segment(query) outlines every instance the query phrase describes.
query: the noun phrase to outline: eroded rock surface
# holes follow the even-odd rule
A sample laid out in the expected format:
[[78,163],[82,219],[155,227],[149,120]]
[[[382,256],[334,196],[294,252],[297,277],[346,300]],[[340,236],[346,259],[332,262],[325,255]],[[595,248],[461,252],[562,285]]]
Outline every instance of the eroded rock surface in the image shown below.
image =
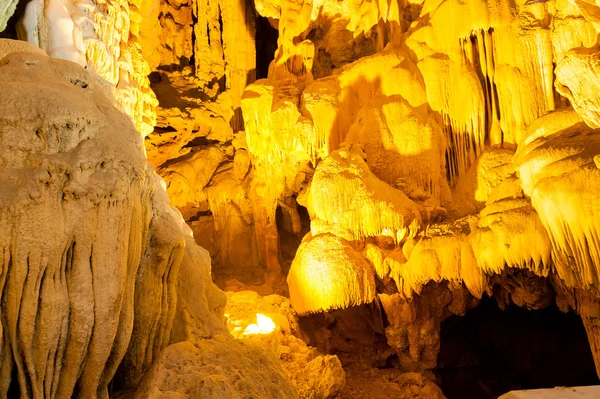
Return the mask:
[[[105,397],[110,380],[140,397],[334,396],[342,389],[341,362],[308,348],[295,314],[326,319],[311,339],[332,351],[331,334],[350,334],[359,325],[377,352],[374,363],[386,366],[393,355],[402,375],[393,376],[391,387],[400,397],[442,396],[427,370],[437,368],[441,322],[452,315],[463,315],[487,294],[500,302],[538,310],[554,302],[581,315],[600,371],[598,205],[600,163],[598,93],[600,9],[596,3],[577,0],[529,1],[484,0],[462,1],[263,0],[249,1],[166,0],[32,1],[21,15],[17,34],[50,55],[87,66],[95,75],[39,55],[15,53],[0,60],[0,76],[8,94],[0,99],[0,173],[5,182],[0,189],[0,247],[4,247],[0,393],[7,391],[13,362],[24,394],[33,397],[72,395]],[[257,330],[252,345],[232,340],[223,326],[224,296],[212,283],[209,255],[214,261],[214,277],[223,286],[289,295],[291,310],[271,309],[275,330],[260,325],[258,299],[252,299],[254,323],[233,326],[234,336]],[[9,51],[32,50],[22,44],[0,42],[0,58]],[[14,8],[11,1],[0,13],[0,28]],[[256,81],[259,63],[269,64],[268,73]],[[163,180],[158,179],[146,162],[143,145],[149,160]],[[267,365],[265,370],[251,369],[255,360]],[[116,102],[132,121],[113,109]]]
[[[283,370],[279,359],[265,346],[237,343],[228,333],[222,321],[226,296],[212,283],[208,253],[195,245],[192,233],[177,210],[170,205],[162,182],[146,161],[141,137],[128,117],[114,106],[108,85],[102,85],[98,77],[72,63],[33,53],[19,52],[9,54],[0,61],[0,81],[4,90],[0,105],[0,178],[3,182],[0,192],[0,243],[4,257],[0,276],[2,297],[0,397],[18,385],[22,397],[41,398],[64,397],[107,398],[109,383],[135,392],[135,397],[270,397],[297,398],[296,391]],[[170,377],[171,361],[178,365],[176,382]],[[18,379],[11,382],[13,367]]]

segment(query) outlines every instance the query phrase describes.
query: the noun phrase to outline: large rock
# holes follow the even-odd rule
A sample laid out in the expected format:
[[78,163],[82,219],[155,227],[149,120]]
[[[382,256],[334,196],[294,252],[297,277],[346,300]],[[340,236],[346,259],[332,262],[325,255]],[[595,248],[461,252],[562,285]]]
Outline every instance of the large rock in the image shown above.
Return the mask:
[[318,165],[309,189],[297,200],[308,208],[311,218],[311,233],[315,236],[325,233],[330,233],[351,241],[366,237],[387,236],[397,242],[401,242],[407,237],[414,237],[422,227],[421,208],[400,191],[395,189],[379,179],[372,173],[364,160],[364,153],[355,145],[334,152]]
[[378,178],[389,184],[401,187],[409,197],[439,206],[443,188],[448,190],[445,172],[445,160],[446,142],[442,130],[425,106],[414,108],[402,96],[381,96],[373,98],[359,111],[346,137],[346,142],[363,144],[368,166]]
[[169,346],[160,356],[145,377],[136,392],[134,398],[154,399],[165,398],[231,399],[254,398],[293,399],[299,398],[274,353],[259,343],[234,341],[231,337],[217,336],[212,339],[193,342],[188,341]]
[[376,293],[374,276],[375,272],[374,268],[345,240],[330,234],[323,234],[306,240],[299,248],[287,278],[292,306],[300,315],[334,309],[341,309],[374,301]]
[[556,71],[557,80],[555,84],[557,91],[564,96],[569,99],[573,107],[590,128],[600,128],[600,107],[598,104],[600,99],[598,94],[600,87],[598,81],[598,77],[600,73],[600,52],[598,48],[576,48],[568,52],[557,66]]
[[599,283],[600,247],[597,228],[600,215],[593,204],[598,203],[600,190],[599,181],[600,171],[596,162],[597,156],[600,152],[600,134],[581,123],[582,121],[572,112],[554,113],[543,117],[541,122],[531,126],[529,133],[529,137],[524,145],[520,146],[515,158],[525,194],[531,197],[531,201],[549,235],[552,246],[552,257],[558,275],[568,286],[595,290]]
[[15,52],[28,52],[32,53],[45,54],[43,50],[27,42],[18,40],[0,39],[0,60],[10,53]]
[[18,372],[19,386],[24,397],[108,397],[107,387],[127,349],[134,322],[134,285],[142,257],[147,249],[154,185],[153,172],[147,165],[140,137],[127,117],[116,109],[89,73],[77,65],[31,53],[12,53],[0,61],[0,82],[3,92],[0,101],[0,246],[4,255],[0,287],[4,299],[2,303],[2,331],[0,396],[5,396],[10,382],[10,369],[14,366]]
[[[169,204],[164,182],[153,172],[145,157],[141,138],[130,119],[117,109],[96,77],[75,64],[32,53],[21,52],[9,54],[0,61],[0,84],[3,89],[0,105],[0,248],[3,255],[0,282],[2,296],[0,338],[0,396],[6,396],[11,385],[19,387],[21,396],[35,399],[50,397],[108,398],[108,386],[136,390],[139,397],[175,397],[157,392],[181,393],[185,397],[270,397],[293,398],[298,396],[274,354],[264,348],[235,342],[223,326],[224,295],[211,281],[208,253],[195,245],[191,231],[185,224],[179,212]],[[174,361],[180,378],[173,380],[168,371]],[[11,381],[13,368],[19,381]]]

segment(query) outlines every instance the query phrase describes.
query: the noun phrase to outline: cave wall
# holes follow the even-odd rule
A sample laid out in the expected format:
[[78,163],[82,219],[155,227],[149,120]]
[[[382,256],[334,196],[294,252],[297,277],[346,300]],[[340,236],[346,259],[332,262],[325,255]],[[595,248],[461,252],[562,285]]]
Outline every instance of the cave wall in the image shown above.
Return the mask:
[[[281,399],[298,397],[278,358],[263,346],[235,342],[223,323],[226,295],[212,283],[209,253],[195,244],[192,232],[177,209],[171,206],[165,190],[166,185],[147,162],[141,134],[113,97],[112,86],[99,76],[71,62],[48,57],[44,52],[22,41],[0,40],[0,84],[4,90],[0,104],[0,187],[0,244],[3,256],[0,278],[1,311],[0,338],[0,396],[31,398],[107,398],[122,390],[140,397],[172,397],[189,393],[190,386],[206,397],[225,390],[232,397],[262,397],[276,391]],[[170,374],[172,358],[180,361],[177,385]],[[227,371],[218,364],[224,354],[238,362],[226,361]],[[192,359],[200,354],[213,368]],[[249,366],[260,361],[260,371]],[[214,381],[215,369],[220,370],[218,381]]]
[[[191,243],[179,218],[169,219],[150,193],[156,185],[144,163],[144,153],[163,180],[166,193],[194,234],[195,241],[208,250],[215,264],[213,272],[223,286],[233,279],[271,291],[289,292],[293,308],[302,315],[378,303],[386,316],[384,334],[406,370],[435,368],[441,321],[452,314],[462,314],[486,293],[491,294],[501,285],[504,301],[531,308],[548,306],[548,293],[533,281],[551,281],[553,298],[563,310],[572,309],[581,315],[600,371],[598,215],[596,209],[599,175],[597,72],[598,5],[578,0],[529,1],[479,0],[466,3],[458,1],[256,0],[30,1],[17,27],[17,35],[53,57],[75,62],[103,79],[95,82],[133,122],[144,148],[136,140],[136,158],[142,171],[125,179],[149,182],[126,190],[126,199],[146,198],[127,209],[137,218],[132,239],[140,249],[127,256],[123,285],[117,295],[127,309],[122,319],[112,320],[114,338],[82,373],[82,389],[105,391],[122,358],[127,370],[117,373],[123,387],[136,386],[144,377],[147,392],[168,380],[160,362],[170,362],[170,351],[159,355],[171,342],[167,330],[185,313],[174,300],[178,274]],[[277,44],[266,78],[256,80],[256,18],[277,30]],[[278,209],[285,212],[294,235],[303,237],[294,259],[283,259],[281,226],[276,222]],[[35,360],[11,356],[31,396],[47,388],[24,370]],[[299,207],[307,209],[311,231],[304,232]],[[179,347],[193,359],[200,344]],[[0,28],[14,8],[0,9]],[[156,320],[147,319],[157,307],[162,310]],[[80,134],[78,122],[65,129]],[[18,337],[12,324],[11,346]],[[281,266],[291,261],[289,275]],[[81,87],[88,82],[73,78]]]
[[[439,323],[446,315],[463,313],[469,301],[455,302],[453,296],[478,298],[493,291],[497,277],[525,270],[534,278],[550,278],[558,292],[566,291],[568,299],[556,299],[582,315],[592,348],[596,340],[594,305],[575,299],[582,291],[593,297],[597,283],[596,217],[594,208],[597,176],[594,102],[596,97],[587,81],[595,82],[597,24],[590,3],[566,2],[424,2],[420,4],[342,2],[334,14],[327,2],[257,1],[257,11],[278,22],[279,46],[267,78],[248,87],[243,100],[246,134],[255,172],[253,184],[264,181],[261,199],[270,225],[275,201],[267,198],[291,197],[307,208],[312,222],[293,262],[287,280],[293,306],[301,315],[381,301],[390,324],[385,333],[400,357],[409,355],[416,368],[434,368]],[[344,28],[353,34],[343,41],[345,49],[365,50],[357,56],[344,58],[321,37],[338,38]],[[512,292],[509,298],[527,307],[541,306],[535,289]],[[449,297],[425,293],[424,286],[448,281]],[[428,326],[422,337],[410,335],[422,322]],[[373,38],[372,47],[359,45],[365,36]],[[516,291],[512,276],[503,283]],[[350,4],[364,7],[357,13]],[[275,254],[275,244],[265,252]]]

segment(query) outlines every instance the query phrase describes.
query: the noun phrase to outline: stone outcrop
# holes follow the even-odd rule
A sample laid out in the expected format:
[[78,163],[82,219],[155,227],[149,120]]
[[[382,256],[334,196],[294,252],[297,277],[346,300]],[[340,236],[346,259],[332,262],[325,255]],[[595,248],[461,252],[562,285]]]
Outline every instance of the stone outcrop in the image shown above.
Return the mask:
[[[170,205],[162,182],[146,161],[142,139],[129,118],[116,108],[109,85],[93,74],[72,63],[29,52],[15,52],[0,59],[0,81],[4,90],[0,105],[1,170],[0,217],[3,266],[0,276],[2,297],[0,397],[19,390],[22,397],[39,398],[65,397],[108,398],[108,384],[135,391],[135,397],[173,397],[176,393],[198,397],[240,397],[255,396],[290,398],[298,397],[276,356],[263,345],[239,344],[228,333],[222,321],[226,297],[211,281],[208,253],[195,245],[192,233],[177,210]],[[175,389],[169,371],[173,362],[181,362]]]
[[[597,6],[590,3],[557,1],[552,7],[543,2],[431,2],[382,10],[381,3],[352,11],[359,2],[345,1],[333,12],[335,6],[318,2],[260,1],[256,9],[279,29],[278,49],[267,78],[248,87],[243,102],[248,148],[255,171],[253,184],[260,184],[268,234],[271,244],[258,250],[277,261],[274,221],[276,202],[290,197],[306,208],[311,219],[310,231],[299,248],[288,275],[291,303],[303,315],[364,304],[377,305],[372,289],[395,300],[386,299],[384,311],[388,318],[402,308],[403,301],[430,301],[429,284],[446,284],[462,298],[480,298],[502,279],[528,272],[531,279],[551,278],[557,286],[594,293],[596,284],[595,224],[595,172],[598,165],[593,128],[597,127],[595,105]],[[406,339],[388,334],[388,342],[403,360],[408,352],[417,367],[434,368],[436,355],[435,338],[441,320],[449,314],[462,314],[467,305],[448,311],[449,300],[416,318],[401,316],[388,328],[404,331],[427,324],[426,333]],[[548,303],[533,294],[515,294],[515,301],[526,307]],[[592,321],[587,329],[590,342],[597,340]],[[342,56],[338,48],[353,49]],[[377,38],[368,44],[368,32]]]
[[26,397],[66,397],[76,394],[82,397],[107,397],[107,387],[127,350],[134,322],[135,284],[141,261],[148,249],[149,227],[153,214],[151,203],[155,191],[153,173],[147,166],[140,136],[133,131],[130,121],[115,108],[91,74],[76,66],[31,53],[12,53],[2,59],[0,69],[3,91],[0,109],[2,149],[2,244],[4,256],[2,279],[3,308],[2,313],[2,394],[6,396],[12,365],[17,368],[22,395]]
[[281,360],[284,368],[292,383],[296,389],[300,398],[319,398],[323,399],[337,397],[346,385],[346,377],[340,361],[337,356],[323,355],[315,348],[309,346],[302,340],[306,338],[302,331],[297,315],[290,305],[289,299],[276,295],[262,297],[253,291],[241,291],[239,292],[228,292],[228,302],[225,310],[228,328],[235,337],[245,341],[254,341],[266,343]]
[[[426,372],[436,367],[442,320],[471,310],[485,294],[496,298],[501,307],[543,308],[553,304],[581,315],[600,375],[600,271],[598,193],[600,160],[599,59],[600,7],[585,0],[524,1],[488,0],[367,1],[357,0],[31,0],[18,14],[14,35],[30,43],[0,41],[0,243],[5,259],[1,269],[0,395],[8,393],[13,368],[23,397],[107,397],[109,383],[138,397],[332,397],[345,389],[341,360],[307,347],[300,320],[326,319],[313,342],[325,341],[346,309],[350,326],[360,325],[386,342],[374,363],[387,366],[391,356],[406,375],[393,383],[406,397],[414,387],[434,398],[442,395]],[[224,286],[288,295],[290,300],[264,305],[276,297],[246,298],[229,292],[230,305],[212,279]],[[222,314],[236,312],[235,300],[248,306],[227,331]],[[10,0],[0,7],[0,29],[4,29],[17,4]],[[258,76],[259,63],[269,64],[266,75]]]
[[274,353],[261,344],[243,343],[219,336],[213,339],[200,341],[195,344],[187,341],[172,345],[162,352],[152,368],[148,371],[133,398],[171,398],[175,397],[192,398],[236,398],[259,397],[282,399],[294,399],[298,397],[288,378],[281,368]]

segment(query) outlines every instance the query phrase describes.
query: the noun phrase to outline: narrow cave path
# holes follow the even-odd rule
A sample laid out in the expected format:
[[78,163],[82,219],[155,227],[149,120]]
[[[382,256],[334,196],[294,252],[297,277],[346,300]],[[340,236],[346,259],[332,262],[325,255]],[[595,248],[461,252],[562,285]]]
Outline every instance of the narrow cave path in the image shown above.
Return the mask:
[[256,47],[256,79],[260,79],[267,78],[269,66],[275,55],[275,51],[277,50],[278,30],[272,27],[268,19],[257,14],[256,23],[256,35],[255,39]]
[[574,312],[563,313],[554,305],[544,309],[531,311],[512,305],[502,312],[495,299],[486,297],[463,317],[451,316],[442,323],[440,353],[438,359],[438,382],[448,399],[494,399],[508,391],[520,389],[551,388],[557,386],[575,386],[600,384],[596,375],[593,358],[582,321]]

